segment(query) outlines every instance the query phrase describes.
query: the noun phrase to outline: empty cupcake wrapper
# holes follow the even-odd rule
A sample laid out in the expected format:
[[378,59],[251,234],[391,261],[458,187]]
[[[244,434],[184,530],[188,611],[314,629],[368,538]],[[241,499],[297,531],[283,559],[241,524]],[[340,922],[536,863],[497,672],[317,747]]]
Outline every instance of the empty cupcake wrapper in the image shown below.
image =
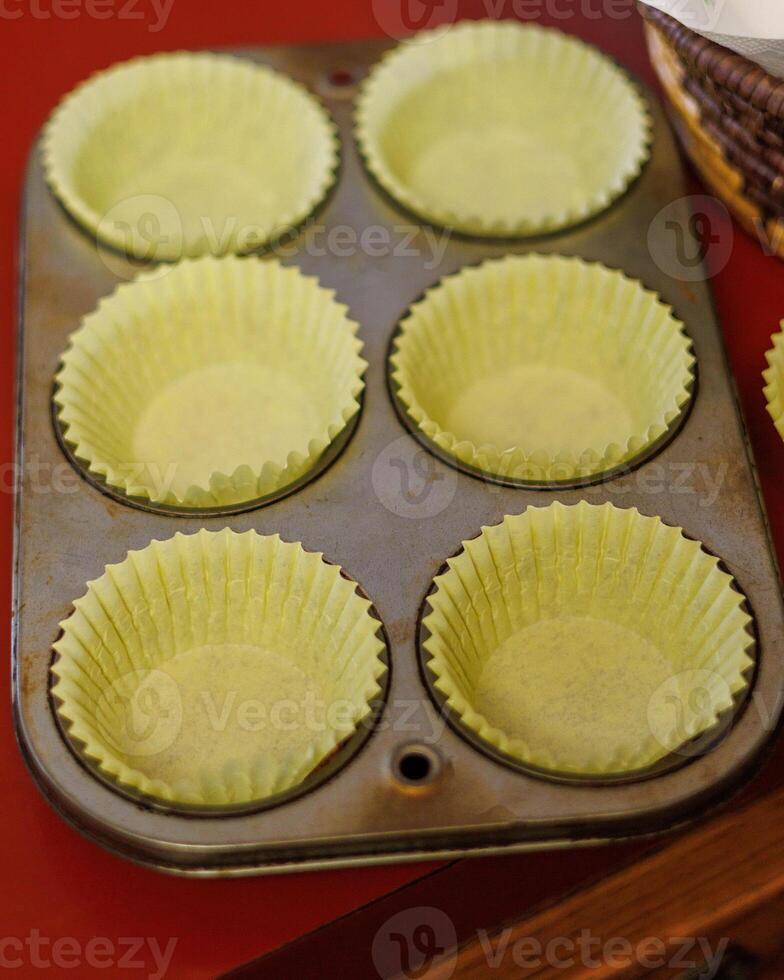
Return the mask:
[[779,434],[784,438],[784,319],[781,323],[782,331],[772,335],[771,340],[773,345],[771,349],[767,351],[765,356],[769,367],[762,373],[765,381],[764,394],[766,398],[768,412],[772,419]]
[[375,68],[363,87],[357,107],[356,138],[371,174],[396,201],[424,219],[473,236],[502,237],[538,234],[576,224],[607,208],[639,174],[648,155],[652,124],[643,98],[624,72],[594,48],[555,30],[507,21],[460,23],[446,31],[425,33],[391,51]]
[[60,423],[77,459],[84,460],[92,473],[125,495],[185,509],[221,508],[256,501],[280,492],[306,477],[358,412],[365,367],[356,324],[318,281],[272,260],[230,257],[188,260],[121,286],[84,320],[63,357],[55,397]]
[[337,566],[278,537],[226,530],[156,541],[106,571],[74,605],[74,612],[63,624],[52,670],[56,708],[73,746],[105,776],[128,789],[174,804],[225,806],[263,801],[296,788],[370,717],[386,669],[379,621],[371,615],[371,605]]
[[413,426],[448,457],[474,471],[508,482],[556,483],[592,479],[641,457],[669,434],[685,412],[693,385],[693,355],[682,325],[658,296],[619,272],[575,258],[530,255],[491,260],[443,280],[410,309],[394,341],[390,370],[398,399]]
[[600,777],[639,771],[676,752],[688,759],[687,742],[713,728],[746,685],[754,642],[743,598],[716,560],[680,530],[631,509],[581,504],[531,508],[483,531],[448,562],[448,570],[436,578],[423,625],[428,632],[424,644],[436,688],[465,729],[490,747],[525,765],[555,773]]
[[69,213],[100,241],[145,261],[172,261],[188,256],[253,251],[303,222],[322,201],[335,178],[338,161],[338,142],[334,125],[321,105],[300,85],[267,67],[228,55],[180,52],[133,59],[91,77],[61,102],[46,127],[43,140],[44,168],[49,185]]

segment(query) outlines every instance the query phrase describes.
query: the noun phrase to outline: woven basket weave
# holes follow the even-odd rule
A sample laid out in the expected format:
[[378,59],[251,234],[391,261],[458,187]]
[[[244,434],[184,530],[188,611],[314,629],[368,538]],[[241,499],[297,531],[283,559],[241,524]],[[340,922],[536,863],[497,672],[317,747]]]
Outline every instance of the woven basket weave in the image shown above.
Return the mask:
[[673,122],[686,151],[709,188],[727,204],[745,228],[758,238],[765,248],[784,258],[784,81],[765,72],[759,65],[693,32],[663,12],[639,3],[645,22],[646,37],[651,60],[668,98]]

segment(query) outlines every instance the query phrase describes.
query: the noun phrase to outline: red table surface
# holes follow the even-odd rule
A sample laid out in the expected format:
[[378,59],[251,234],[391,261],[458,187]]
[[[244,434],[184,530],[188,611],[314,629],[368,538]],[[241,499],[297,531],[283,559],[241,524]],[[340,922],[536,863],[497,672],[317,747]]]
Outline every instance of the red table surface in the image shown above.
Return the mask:
[[[128,864],[83,839],[50,810],[28,776],[15,743],[10,707],[9,669],[0,678],[4,714],[0,731],[0,770],[4,779],[0,812],[0,967],[18,964],[17,975],[37,974],[35,957],[52,962],[52,943],[59,939],[75,941],[59,944],[61,972],[73,975],[145,975],[155,970],[149,945],[145,944],[125,971],[117,961],[127,937],[155,937],[161,945],[178,940],[167,976],[205,978],[274,948],[427,872],[432,864],[225,881],[176,879]],[[10,610],[12,534],[12,476],[14,412],[15,263],[19,222],[19,196],[27,153],[39,127],[62,94],[95,70],[137,54],[180,48],[333,40],[379,36],[397,0],[297,0],[289,2],[174,0],[166,25],[160,29],[150,0],[54,0],[4,0],[0,5],[3,129],[0,177],[3,324],[0,333],[0,538],[0,601]],[[760,472],[768,510],[780,557],[784,552],[784,447],[765,411],[761,378],[766,348],[784,313],[784,266],[735,227],[730,261],[714,277],[715,295]],[[639,20],[625,0],[602,4],[600,0],[544,0],[517,5],[517,13],[579,34],[602,47],[652,84]],[[520,869],[519,909],[549,892],[610,865],[615,850],[515,857]],[[515,16],[515,4],[443,1],[443,13],[477,17],[500,8],[505,16]],[[114,963],[109,967],[104,945],[93,967],[85,959],[86,943],[97,936],[115,944]],[[477,860],[474,873],[480,878],[492,865]],[[766,783],[777,777],[775,760],[763,778]],[[8,650],[8,631],[4,629],[3,648]]]

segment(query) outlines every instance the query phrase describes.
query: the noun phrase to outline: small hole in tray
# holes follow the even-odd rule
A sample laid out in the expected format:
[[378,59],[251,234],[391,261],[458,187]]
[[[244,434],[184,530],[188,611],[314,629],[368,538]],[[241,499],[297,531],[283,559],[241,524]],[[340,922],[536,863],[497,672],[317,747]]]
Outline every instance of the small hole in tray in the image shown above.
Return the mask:
[[430,759],[424,755],[416,752],[412,752],[405,755],[400,759],[399,766],[399,770],[401,774],[407,781],[414,782],[421,782],[425,780],[429,777],[432,767]]
[[434,751],[425,746],[409,745],[400,749],[395,759],[394,768],[395,774],[400,782],[412,786],[422,786],[433,782],[437,777],[440,770],[440,759]]
[[344,66],[334,67],[328,75],[329,84],[337,88],[349,87],[355,83],[355,75],[351,68]]

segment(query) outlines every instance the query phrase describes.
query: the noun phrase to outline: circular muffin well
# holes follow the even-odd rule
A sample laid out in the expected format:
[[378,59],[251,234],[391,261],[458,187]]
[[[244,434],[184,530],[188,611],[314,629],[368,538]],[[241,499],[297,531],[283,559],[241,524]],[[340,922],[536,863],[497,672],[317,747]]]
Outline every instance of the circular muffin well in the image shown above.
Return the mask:
[[444,278],[413,304],[392,337],[387,365],[390,392],[403,421],[426,447],[454,466],[480,478],[512,486],[558,487],[583,485],[615,477],[649,458],[672,438],[684,422],[695,393],[695,361],[685,329],[659,297],[619,271],[575,258],[529,254],[485,261]]
[[624,71],[596,49],[558,31],[533,25],[489,20],[456,25],[447,32],[419,35],[420,44],[401,44],[383,57],[363,84],[357,108],[356,137],[370,174],[397,203],[428,221],[469,236],[507,238],[547,233],[578,224],[610,206],[639,174],[648,155],[651,133],[650,113],[637,88]]
[[[533,508],[484,530],[448,561],[427,594],[420,614],[418,647],[423,678],[434,702],[459,734],[481,751],[517,769],[558,781],[601,783],[645,779],[672,770],[712,749],[736,720],[751,688],[756,632],[745,597],[718,560],[680,530],[631,510],[584,503]],[[672,576],[683,575],[685,599],[677,592]],[[516,669],[525,670],[526,686],[513,684]]]
[[304,87],[270,68],[236,56],[210,53],[174,52],[133,59],[92,76],[67,96],[54,112],[44,131],[43,155],[46,180],[69,214],[102,243],[150,263],[206,255],[252,252],[301,224],[322,202],[336,178],[339,150],[335,127],[325,110]]
[[332,461],[346,441],[359,413],[365,367],[356,325],[347,315],[347,309],[314,279],[272,260],[209,257],[185,262],[121,286],[92,313],[72,337],[56,380],[55,400],[58,423],[72,459],[85,461],[90,477],[130,499],[139,498],[168,513],[231,512],[272,500],[302,485]]
[[[228,530],[216,534],[204,531],[153,544],[106,571],[74,605],[74,611],[63,624],[51,670],[51,703],[66,742],[93,774],[111,788],[155,808],[207,815],[229,815],[272,806],[316,787],[344,766],[370,737],[388,694],[389,664],[387,638],[374,607],[345,571],[301,547],[250,531],[240,535]],[[330,634],[320,639],[318,629],[330,621]],[[95,643],[103,624],[103,646]]]

